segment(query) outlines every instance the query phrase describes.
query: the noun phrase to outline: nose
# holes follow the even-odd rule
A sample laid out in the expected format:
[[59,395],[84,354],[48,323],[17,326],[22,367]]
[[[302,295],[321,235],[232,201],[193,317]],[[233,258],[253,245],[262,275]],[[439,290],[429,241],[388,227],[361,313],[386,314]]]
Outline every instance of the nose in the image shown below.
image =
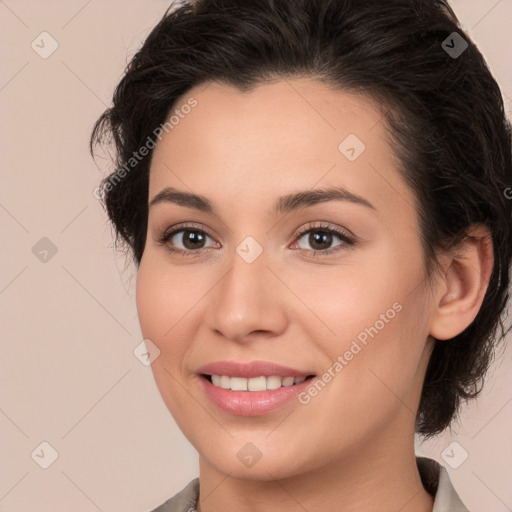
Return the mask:
[[236,342],[241,343],[263,337],[267,338],[277,336],[285,330],[287,322],[286,289],[271,269],[265,251],[254,261],[249,263],[235,251],[230,261],[231,267],[213,290],[207,315],[210,328],[226,338]]

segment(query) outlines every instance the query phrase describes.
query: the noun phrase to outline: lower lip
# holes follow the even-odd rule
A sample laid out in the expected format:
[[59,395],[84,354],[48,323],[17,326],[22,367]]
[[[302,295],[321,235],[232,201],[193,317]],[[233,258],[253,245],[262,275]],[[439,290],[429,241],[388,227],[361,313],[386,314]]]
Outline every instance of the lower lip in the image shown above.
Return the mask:
[[215,386],[208,380],[201,376],[200,378],[201,384],[208,398],[223,411],[231,414],[243,416],[260,416],[271,412],[281,407],[295,398],[310,385],[314,378],[307,379],[301,383],[273,390],[257,391],[234,391]]

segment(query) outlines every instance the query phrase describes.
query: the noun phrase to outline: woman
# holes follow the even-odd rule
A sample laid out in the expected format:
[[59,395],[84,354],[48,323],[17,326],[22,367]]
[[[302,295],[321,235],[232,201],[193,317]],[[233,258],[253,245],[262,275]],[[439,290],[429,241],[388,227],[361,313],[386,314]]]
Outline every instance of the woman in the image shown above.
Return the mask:
[[168,11],[130,63],[114,95],[114,104],[97,122],[91,141],[114,140],[118,170],[102,182],[102,196],[117,236],[133,256],[138,269],[136,299],[139,318],[157,386],[174,419],[199,453],[200,476],[154,512],[239,510],[376,511],[467,511],[442,467],[428,459],[414,457],[414,433],[432,437],[449,426],[463,401],[477,395],[496,343],[505,336],[502,319],[507,301],[512,244],[511,202],[505,193],[512,180],[510,133],[499,89],[481,56],[444,0],[253,0],[189,0]]

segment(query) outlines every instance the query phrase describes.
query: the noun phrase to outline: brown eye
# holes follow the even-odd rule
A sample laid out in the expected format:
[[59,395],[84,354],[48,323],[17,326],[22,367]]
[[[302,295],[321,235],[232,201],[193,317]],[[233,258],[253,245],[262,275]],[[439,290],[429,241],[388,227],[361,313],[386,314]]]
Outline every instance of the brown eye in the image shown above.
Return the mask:
[[[160,245],[164,245],[169,252],[175,253],[179,253],[183,255],[196,255],[200,253],[202,249],[207,249],[215,246],[215,243],[210,235],[207,234],[204,230],[196,228],[193,226],[177,226],[173,229],[167,230],[164,234],[157,238],[157,243]],[[212,240],[211,241],[210,245],[206,245],[208,239]]]
[[[336,228],[325,226],[314,226],[302,230],[297,238],[297,244],[299,249],[308,253],[319,254],[326,254],[333,253],[341,249],[351,246],[355,243],[352,237]],[[336,241],[337,238],[340,242],[333,246],[332,244]]]
[[176,235],[172,238],[178,238],[181,242],[185,249],[194,250],[202,248],[204,244],[206,236],[203,232],[196,230],[182,230],[177,233],[183,233],[181,237]]
[[311,231],[308,236],[307,240],[311,247],[316,250],[321,250],[328,249],[331,244],[332,244],[333,236],[331,233],[324,231]]

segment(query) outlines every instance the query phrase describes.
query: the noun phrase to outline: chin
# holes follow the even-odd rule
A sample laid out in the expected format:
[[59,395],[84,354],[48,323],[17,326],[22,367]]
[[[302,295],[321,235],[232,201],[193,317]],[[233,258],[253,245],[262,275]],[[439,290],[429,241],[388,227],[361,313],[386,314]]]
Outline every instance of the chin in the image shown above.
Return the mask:
[[200,464],[205,464],[210,466],[220,473],[238,479],[254,481],[268,481],[284,479],[296,476],[307,471],[310,464],[307,459],[307,455],[300,446],[291,446],[285,453],[281,443],[273,445],[269,439],[250,441],[250,435],[246,435],[243,439],[231,439],[225,444],[217,443],[216,447],[212,450],[213,443],[204,440],[199,444],[194,444],[200,455]]

